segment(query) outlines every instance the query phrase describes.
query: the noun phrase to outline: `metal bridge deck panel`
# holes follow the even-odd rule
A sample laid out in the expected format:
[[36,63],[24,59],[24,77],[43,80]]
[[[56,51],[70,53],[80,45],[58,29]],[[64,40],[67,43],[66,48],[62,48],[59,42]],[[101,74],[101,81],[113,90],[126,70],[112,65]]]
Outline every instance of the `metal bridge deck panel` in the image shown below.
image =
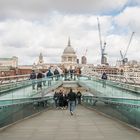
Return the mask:
[[77,106],[74,116],[71,116],[68,110],[49,110],[42,113],[41,114],[26,120],[20,122],[0,132],[0,140],[106,140],[139,140],[140,138],[140,132],[136,131],[129,127],[124,125],[117,121],[111,119],[104,116],[99,113],[89,109],[87,109],[82,106]]

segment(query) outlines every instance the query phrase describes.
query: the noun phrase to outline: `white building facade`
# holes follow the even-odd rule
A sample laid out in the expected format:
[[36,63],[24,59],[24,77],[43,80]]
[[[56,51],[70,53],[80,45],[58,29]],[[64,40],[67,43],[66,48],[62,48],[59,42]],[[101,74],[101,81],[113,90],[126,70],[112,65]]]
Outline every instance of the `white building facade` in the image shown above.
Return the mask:
[[18,67],[18,57],[14,56],[11,58],[0,58],[0,67],[11,67],[15,68]]
[[64,67],[68,69],[71,67],[73,67],[74,68],[77,64],[77,57],[76,53],[72,47],[71,45],[70,38],[68,41],[68,44],[66,48],[65,48],[61,57],[62,58],[61,62]]

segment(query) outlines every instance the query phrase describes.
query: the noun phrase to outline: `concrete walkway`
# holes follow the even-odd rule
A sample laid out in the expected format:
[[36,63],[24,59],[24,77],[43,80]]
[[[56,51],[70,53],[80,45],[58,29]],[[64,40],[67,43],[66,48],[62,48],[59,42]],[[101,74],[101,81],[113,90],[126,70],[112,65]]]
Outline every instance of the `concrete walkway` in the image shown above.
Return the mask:
[[71,116],[68,110],[49,110],[38,115],[32,118],[25,120],[10,127],[0,132],[0,140],[140,140],[140,132],[136,131],[131,128],[124,125],[119,122],[113,120],[101,115],[94,111],[85,108],[81,106],[78,106],[74,115],[75,116]]

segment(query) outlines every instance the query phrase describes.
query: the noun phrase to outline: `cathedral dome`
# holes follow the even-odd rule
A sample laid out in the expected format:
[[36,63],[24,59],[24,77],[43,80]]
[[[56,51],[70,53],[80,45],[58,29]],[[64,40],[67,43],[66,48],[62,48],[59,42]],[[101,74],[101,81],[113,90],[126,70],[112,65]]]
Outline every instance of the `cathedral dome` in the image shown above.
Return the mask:
[[74,49],[70,46],[67,46],[64,50],[63,54],[75,54],[75,53]]
[[65,48],[61,57],[62,57],[62,61],[61,61],[64,67],[66,68],[70,68],[71,66],[75,66],[77,63],[77,57],[76,53],[72,47],[71,48],[70,38],[69,38],[67,47]]
[[67,47],[65,48],[63,54],[75,54],[75,52],[73,48],[71,47],[70,38],[69,38]]

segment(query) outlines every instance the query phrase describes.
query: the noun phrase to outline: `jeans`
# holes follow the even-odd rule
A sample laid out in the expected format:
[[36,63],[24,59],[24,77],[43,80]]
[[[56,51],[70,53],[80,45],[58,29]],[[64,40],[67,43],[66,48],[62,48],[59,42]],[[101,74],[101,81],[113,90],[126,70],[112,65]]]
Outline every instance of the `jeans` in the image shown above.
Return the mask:
[[81,104],[81,97],[79,97],[77,98],[78,104]]
[[106,80],[103,79],[102,82],[102,87],[106,88]]
[[69,101],[69,107],[70,111],[72,111],[73,112],[75,108],[76,104],[76,101]]
[[36,81],[34,80],[32,80],[32,89],[35,89]]
[[59,107],[59,100],[57,99],[53,100],[55,101],[55,106],[56,108]]

